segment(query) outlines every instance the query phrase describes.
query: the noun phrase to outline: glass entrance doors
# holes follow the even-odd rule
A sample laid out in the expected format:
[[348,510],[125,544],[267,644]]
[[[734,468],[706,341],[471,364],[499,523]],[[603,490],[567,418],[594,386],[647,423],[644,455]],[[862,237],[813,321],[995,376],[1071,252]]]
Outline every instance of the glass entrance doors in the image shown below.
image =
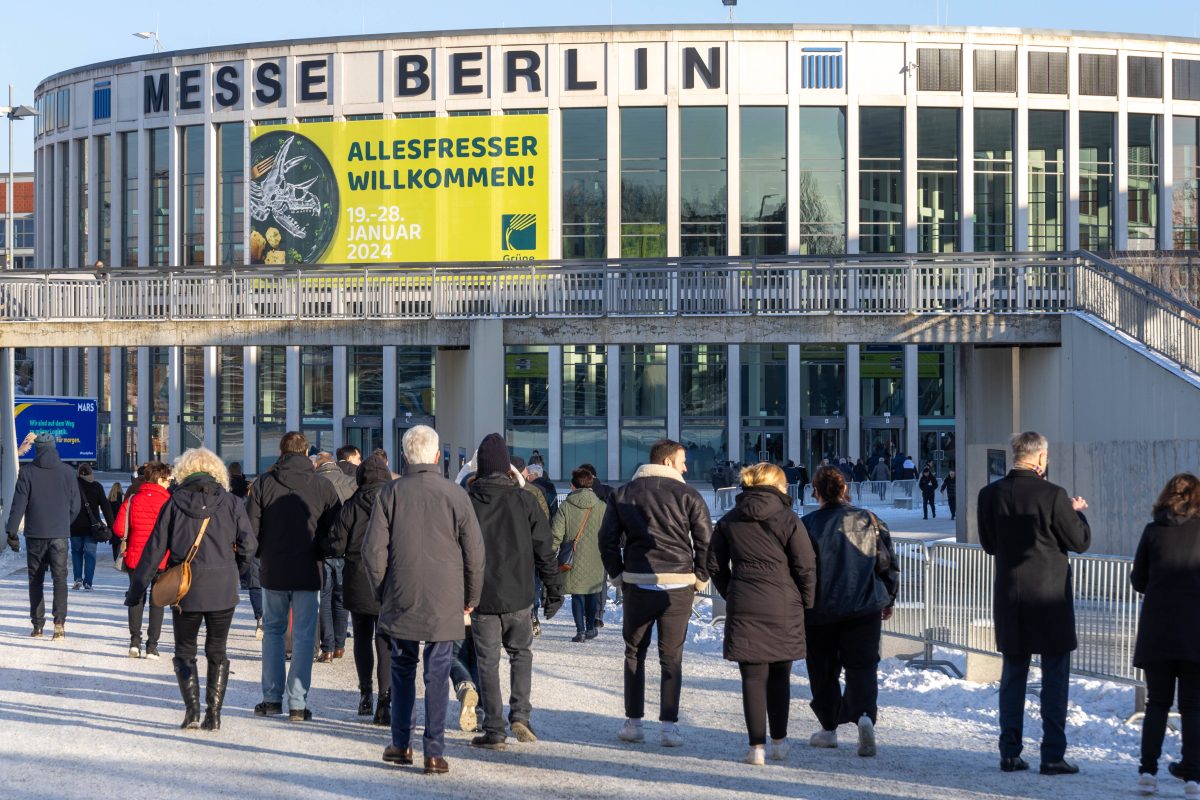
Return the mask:
[[394,472],[402,473],[405,462],[403,457],[402,446],[403,435],[409,429],[418,425],[423,425],[434,427],[434,416],[417,416],[406,413],[403,418],[396,418],[393,440],[388,455],[389,465]]
[[778,429],[743,429],[742,457],[743,463],[750,464],[764,462],[779,464],[783,463],[786,451],[785,431]]
[[837,459],[846,455],[846,436],[847,422],[844,417],[832,416],[828,417],[806,417],[801,420],[804,436],[804,451],[802,455],[803,463],[807,468],[811,477],[824,459],[836,464]]
[[936,476],[940,479],[944,478],[948,470],[953,468],[956,460],[955,447],[955,433],[953,429],[923,428],[920,432],[920,458],[918,464],[918,469],[928,462],[932,462]]
[[349,416],[344,418],[342,436],[342,444],[355,446],[359,449],[364,458],[376,449],[384,447],[382,423],[381,417],[375,416]]
[[905,431],[905,418],[896,416],[886,416],[884,417],[864,417],[862,421],[861,456],[866,464],[872,465],[881,458],[890,466],[895,455],[904,451]]

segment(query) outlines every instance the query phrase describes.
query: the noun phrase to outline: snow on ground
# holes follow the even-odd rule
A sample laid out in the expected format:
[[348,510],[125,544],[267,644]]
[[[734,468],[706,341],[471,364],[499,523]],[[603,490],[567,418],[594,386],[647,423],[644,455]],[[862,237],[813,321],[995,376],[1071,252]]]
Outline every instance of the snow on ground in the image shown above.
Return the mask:
[[[660,748],[652,722],[645,745],[624,745],[614,738],[622,717],[620,607],[609,606],[609,624],[592,643],[574,644],[568,609],[546,625],[535,645],[533,724],[543,741],[497,753],[469,748],[470,735],[452,730],[446,735],[450,775],[425,777],[418,769],[390,767],[379,760],[389,734],[356,716],[357,690],[352,658],[313,666],[312,723],[254,717],[251,708],[260,699],[258,653],[248,602],[240,605],[230,643],[233,671],[220,733],[178,730],[182,707],[170,662],[169,620],[161,662],[128,659],[123,594],[126,579],[101,560],[93,593],[71,592],[66,641],[30,640],[23,552],[0,557],[0,735],[0,795],[11,800],[90,798],[194,798],[200,793],[241,798],[385,798],[408,797],[501,798],[819,798],[859,800],[870,798],[1099,798],[1133,796],[1139,730],[1122,722],[1133,707],[1133,689],[1095,681],[1073,680],[1068,736],[1082,775],[1046,778],[1037,774],[1037,702],[1026,717],[1028,773],[1004,774],[997,771],[995,686],[974,685],[936,673],[906,670],[896,659],[881,664],[879,756],[869,760],[855,756],[853,726],[842,727],[843,747],[817,751],[804,745],[817,724],[807,706],[808,688],[802,663],[794,669],[791,735],[796,747],[785,763],[756,767],[738,763],[746,748],[736,665],[721,660],[720,630],[705,624],[706,604],[699,602],[685,660],[682,728],[686,746],[676,750]],[[648,667],[648,710],[657,703],[657,666]],[[1180,740],[1171,733],[1165,750],[1175,758]],[[1182,789],[1164,778],[1164,793],[1182,796]]]

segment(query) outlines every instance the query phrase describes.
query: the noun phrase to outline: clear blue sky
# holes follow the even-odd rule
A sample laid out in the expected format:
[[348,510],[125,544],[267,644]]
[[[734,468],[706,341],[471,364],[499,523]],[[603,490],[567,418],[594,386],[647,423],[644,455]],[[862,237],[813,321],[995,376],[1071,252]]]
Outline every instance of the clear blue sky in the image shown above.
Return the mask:
[[[42,78],[62,70],[104,60],[150,52],[150,43],[132,37],[131,32],[157,29],[167,50],[316,36],[470,28],[657,23],[720,23],[728,18],[720,0],[534,0],[507,3],[494,0],[333,0],[292,0],[274,3],[249,3],[244,0],[210,0],[194,3],[147,2],[143,0],[115,3],[15,0],[3,3],[0,52],[0,104],[6,104],[4,84],[14,84],[15,103],[32,104],[34,88]],[[1196,36],[1200,30],[1200,5],[1182,0],[1105,0],[1050,2],[1043,0],[913,0],[868,0],[844,5],[803,3],[799,0],[740,0],[735,13],[738,22],[858,23],[926,25],[942,24],[1111,31]],[[32,123],[15,122],[15,164],[18,171],[32,169]],[[7,126],[0,123],[0,159],[6,159]]]

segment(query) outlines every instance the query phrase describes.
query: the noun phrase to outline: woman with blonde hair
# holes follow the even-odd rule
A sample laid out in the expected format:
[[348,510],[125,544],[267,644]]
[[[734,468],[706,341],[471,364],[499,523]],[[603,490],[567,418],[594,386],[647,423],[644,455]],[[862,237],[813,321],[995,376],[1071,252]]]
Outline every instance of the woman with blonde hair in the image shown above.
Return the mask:
[[764,764],[768,720],[772,742],[770,758],[782,761],[788,755],[787,732],[790,701],[790,678],[793,661],[806,657],[804,612],[813,603],[816,583],[815,555],[806,529],[793,512],[785,474],[778,466],[763,462],[741,470],[742,490],[733,509],[716,524],[706,565],[717,590],[727,601],[723,657],[738,663],[742,679],[743,708],[751,747],[744,760],[755,765]]
[[[204,447],[186,450],[175,462],[172,475],[178,486],[162,509],[131,578],[125,601],[129,607],[140,603],[165,554],[167,569],[184,561],[193,548],[197,549],[190,563],[192,577],[191,588],[178,605],[172,607],[175,644],[174,669],[186,710],[181,728],[201,728],[214,731],[220,729],[220,715],[229,674],[226,641],[239,595],[239,570],[258,545],[243,501],[229,492],[229,477],[222,459]],[[205,652],[208,663],[206,690],[207,710],[201,724],[198,675],[196,662],[198,633],[202,621],[206,628]]]

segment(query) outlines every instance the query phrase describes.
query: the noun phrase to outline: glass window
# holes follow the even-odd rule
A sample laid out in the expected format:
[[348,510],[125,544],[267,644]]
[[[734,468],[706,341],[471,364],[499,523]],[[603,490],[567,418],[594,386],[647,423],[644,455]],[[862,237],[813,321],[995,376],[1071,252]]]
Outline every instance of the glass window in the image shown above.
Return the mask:
[[182,424],[181,450],[204,446],[204,385],[205,379],[204,348],[199,346],[187,346],[181,348],[182,368],[182,396],[181,400]]
[[800,160],[799,167],[800,180],[798,190],[800,253],[808,255],[831,255],[844,253],[846,246],[846,218],[845,195],[846,171],[846,142],[845,109],[838,107],[800,107],[799,113]]
[[150,459],[164,461],[169,459],[170,447],[169,400],[171,387],[170,380],[170,348],[162,346],[150,347],[151,386],[150,399]]
[[726,345],[680,345],[680,385],[681,415],[680,440],[688,448],[688,470],[693,476],[706,478],[717,463],[728,459],[727,417],[728,389],[728,349]]
[[606,109],[600,108],[562,109],[562,145],[563,149],[562,182],[562,219],[563,239],[563,259],[604,258],[606,254],[607,192],[607,138]]
[[301,418],[306,421],[310,419],[331,420],[333,413],[333,368],[332,347],[324,346],[305,346],[300,349],[301,372],[300,376]]
[[620,352],[621,383],[620,388],[620,469],[622,479],[630,479],[639,465],[646,462],[652,444],[666,435],[667,368],[666,361],[666,345],[622,345]]
[[204,239],[205,194],[204,187],[204,126],[191,126],[180,128],[181,159],[180,176],[182,218],[180,222],[181,238],[180,263],[184,266],[205,264]]
[[1062,251],[1065,246],[1064,224],[1066,121],[1066,111],[1029,111],[1029,195],[1028,202],[1029,224],[1029,249],[1033,251]]
[[434,395],[436,362],[436,351],[433,347],[413,346],[397,347],[397,414],[402,417],[406,415],[431,417],[435,416],[435,399]]
[[258,396],[257,418],[258,438],[258,472],[264,470],[276,461],[279,455],[279,442],[286,430],[287,381],[286,370],[286,346],[261,346],[258,352],[257,384]]
[[[58,146],[57,150],[63,163],[63,167],[60,176],[59,207],[60,234],[59,244],[60,262],[63,267],[69,267],[71,263],[70,244],[69,240],[70,232],[70,202],[71,186],[70,163],[72,148],[70,142],[65,142]],[[64,99],[61,91],[59,99]]]
[[1154,115],[1130,114],[1128,118],[1128,250],[1157,250],[1158,228],[1159,158],[1158,131],[1160,118]]
[[666,109],[661,107],[621,108],[621,257],[664,257],[666,252],[667,176],[666,143]]
[[544,458],[548,451],[549,442],[548,427],[548,403],[549,393],[548,372],[549,349],[544,346],[506,346],[505,360],[506,406],[506,440],[512,454],[521,456],[528,461],[535,451]]
[[974,250],[980,252],[1008,252],[1014,249],[1014,208],[1013,204],[1014,166],[1014,111],[1005,109],[975,109],[974,114],[975,162],[975,209]]
[[747,344],[740,347],[741,373],[741,412],[748,425],[753,418],[771,418],[781,424],[787,412],[787,346],[782,344],[753,345]]
[[741,253],[747,256],[764,256],[787,254],[787,136],[786,107],[741,107],[741,191]]
[[904,252],[903,138],[904,132],[904,108],[889,108],[864,107],[859,110],[860,120],[860,251],[864,253],[887,253]]
[[801,406],[801,416],[832,416],[841,415],[845,407],[845,380],[846,358],[845,347],[841,345],[802,345],[801,350],[801,377],[802,383]]
[[77,184],[79,201],[77,218],[76,222],[78,233],[77,265],[81,267],[88,264],[87,256],[89,231],[89,168],[88,141],[85,137],[75,141],[77,169]]
[[713,107],[686,107],[680,109],[680,216],[681,254],[685,256],[723,256],[728,254],[727,237],[728,222],[727,139],[726,106]]
[[1194,250],[1200,248],[1200,158],[1197,151],[1200,146],[1200,118],[1178,116],[1173,118],[1173,169],[1174,173],[1172,207],[1173,229],[1173,248]]
[[1114,132],[1115,114],[1104,112],[1079,112],[1080,142],[1080,185],[1079,204],[1080,248],[1093,251],[1106,251],[1111,249],[1113,240],[1114,166]]
[[377,416],[383,414],[383,347],[351,346],[347,348],[348,414],[359,416]]
[[151,207],[150,234],[150,262],[152,266],[160,267],[169,265],[170,260],[169,226],[170,222],[170,201],[169,180],[170,160],[168,127],[148,131],[149,141]]
[[881,416],[888,414],[900,416],[904,414],[904,395],[903,390],[904,362],[903,347],[890,345],[868,345],[862,347],[860,355],[861,411],[862,416]]
[[583,463],[592,464],[602,476],[607,472],[607,385],[606,348],[602,345],[563,346],[562,419],[562,461],[564,477],[575,467]]
[[139,456],[138,439],[138,429],[139,377],[138,348],[116,348],[124,366],[125,390],[124,419],[118,418],[118,425],[123,423],[125,432],[123,462],[124,469],[132,471],[136,467]]
[[120,141],[122,160],[122,201],[121,225],[123,239],[122,266],[138,266],[138,223],[140,215],[138,205],[138,141],[137,132],[120,133]]
[[218,362],[217,433],[218,454],[226,463],[244,461],[243,409],[244,405],[244,364],[243,347],[218,347]]
[[218,139],[219,143],[218,160],[219,183],[218,187],[218,243],[219,263],[223,265],[241,265],[244,260],[244,219],[243,196],[244,185],[243,144],[244,128],[241,122],[218,125]]
[[112,232],[111,227],[112,177],[111,173],[112,161],[111,137],[106,135],[96,137],[97,149],[97,179],[100,191],[99,210],[100,245],[97,257],[106,263],[110,262]]
[[918,108],[918,252],[937,253],[959,251],[959,223],[960,213],[959,190],[959,108]]
[[955,413],[955,375],[952,345],[918,345],[918,412],[921,417],[953,417]]

